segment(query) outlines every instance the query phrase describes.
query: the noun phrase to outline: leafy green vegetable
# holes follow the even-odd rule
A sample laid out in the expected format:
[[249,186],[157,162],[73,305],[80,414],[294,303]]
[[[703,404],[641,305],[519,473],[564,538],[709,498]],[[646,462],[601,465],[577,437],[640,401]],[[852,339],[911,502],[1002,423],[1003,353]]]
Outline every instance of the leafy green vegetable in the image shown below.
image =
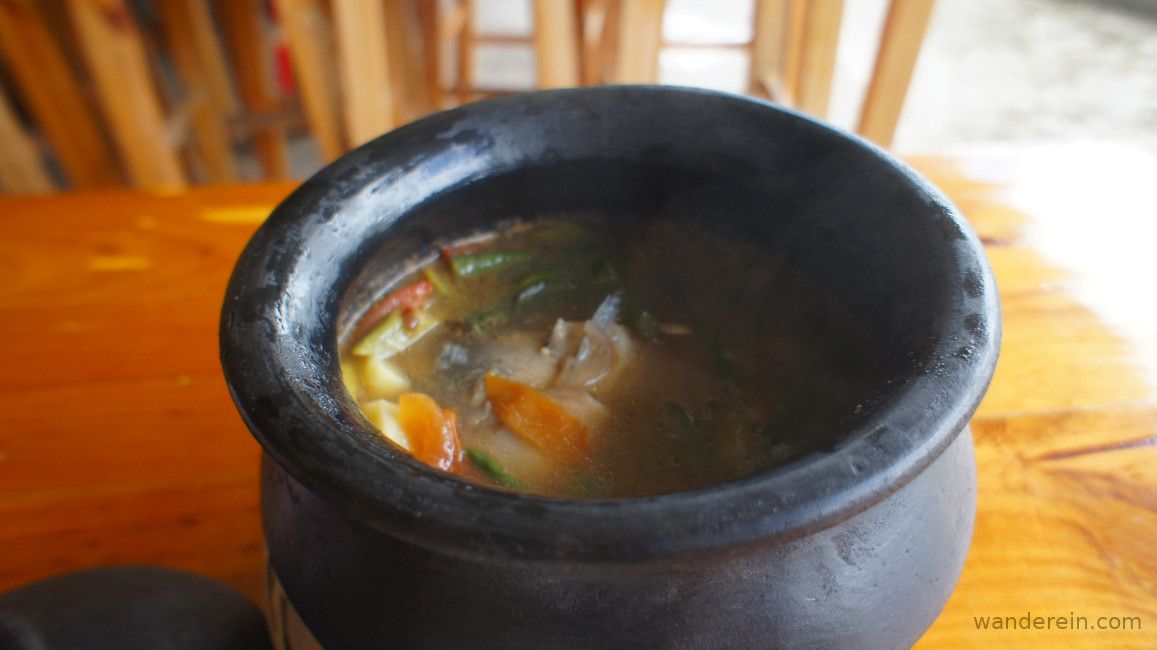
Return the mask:
[[532,273],[522,278],[519,283],[520,289],[515,298],[515,303],[524,303],[536,298],[555,295],[566,292],[586,290],[614,283],[618,280],[618,274],[609,262],[603,261],[598,267],[593,275],[583,276],[581,272],[591,267],[581,269],[571,268],[569,273],[564,275],[556,268]]
[[575,476],[576,481],[575,488],[575,495],[582,498],[595,498],[605,496],[606,491],[595,476],[585,469],[580,468],[576,471]]
[[525,488],[526,486],[521,480],[507,472],[493,457],[478,448],[466,448],[465,453],[472,464],[498,484],[510,488]]

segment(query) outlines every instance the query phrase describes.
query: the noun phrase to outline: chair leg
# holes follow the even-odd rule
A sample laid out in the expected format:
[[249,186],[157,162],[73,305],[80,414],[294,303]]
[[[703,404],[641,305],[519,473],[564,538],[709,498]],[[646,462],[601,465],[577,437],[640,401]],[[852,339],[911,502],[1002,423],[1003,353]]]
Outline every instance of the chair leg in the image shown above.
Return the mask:
[[32,0],[4,0],[0,5],[0,49],[28,110],[50,144],[72,187],[82,189],[116,186],[123,183],[120,167],[99,123],[95,107],[83,91],[50,27],[40,5]]
[[574,0],[537,0],[532,3],[534,11],[534,40],[539,88],[573,87],[579,85],[579,54],[578,29]]
[[211,181],[221,183],[237,181],[237,169],[233,154],[233,144],[227,121],[236,111],[236,104],[208,6],[203,0],[161,0],[158,4],[164,24],[164,34],[180,75],[191,94],[196,94],[198,100],[192,111],[191,119],[198,149]]
[[0,92],[0,190],[16,193],[47,193],[53,191],[55,187],[45,170],[40,156],[35,146],[17,118],[5,95]]
[[605,45],[608,41],[606,38],[610,8],[608,0],[573,0],[578,17],[579,44],[581,55],[580,59],[581,83],[586,86],[599,84],[605,79],[604,70],[607,52]]
[[[268,41],[262,4],[259,0],[217,0],[216,7],[221,18],[223,33],[228,44],[239,93],[248,115],[269,116],[278,111],[282,105],[271,66],[267,65],[269,54]],[[288,150],[284,127],[270,123],[253,128],[251,136],[254,149],[267,179],[289,179]]]
[[886,148],[891,145],[934,3],[933,0],[891,0],[881,36],[881,43],[877,56],[857,128],[860,134]]
[[457,42],[457,61],[456,70],[457,80],[455,87],[457,98],[460,104],[471,102],[474,83],[475,51],[474,0],[457,0],[454,18],[458,21]]
[[804,10],[802,33],[802,43],[796,75],[793,86],[796,90],[797,106],[804,111],[821,118],[826,117],[836,59],[840,26],[843,10],[843,0],[808,0],[803,4]]
[[427,18],[421,9],[421,5],[432,4],[416,0],[385,0],[386,38],[389,51],[389,69],[392,91],[395,98],[395,124],[402,124],[434,112],[438,106],[433,99],[438,93],[436,78],[428,74],[428,50],[424,47],[427,41],[436,39],[436,30],[426,31]]
[[154,86],[142,39],[131,13],[123,0],[69,0],[68,7],[77,38],[92,77],[99,101],[114,141],[122,158],[132,184],[141,187],[184,188],[186,180],[178,155],[168,138],[161,104]]
[[662,37],[662,19],[665,6],[665,0],[622,0],[619,8],[615,71],[613,78],[614,83],[655,83],[658,78],[658,60]]
[[344,147],[339,126],[338,107],[338,91],[332,71],[336,69],[331,53],[331,41],[327,18],[321,0],[274,0],[279,19],[285,27],[297,80],[310,129],[316,139],[323,158],[327,163],[344,153]]
[[441,109],[445,101],[442,85],[442,60],[444,37],[442,32],[441,15],[438,2],[429,2],[425,0],[414,0],[418,13],[418,18],[420,25],[422,58],[424,62],[424,85],[427,94],[428,110],[433,111]]
[[342,0],[333,4],[334,28],[337,44],[339,73],[346,140],[350,146],[357,146],[393,128],[396,124],[394,93],[388,65],[390,50],[387,40],[385,8],[382,0]]
[[785,53],[785,47],[788,40],[788,0],[756,0],[750,63],[749,72],[748,93],[757,95],[783,102],[786,91],[783,74]]

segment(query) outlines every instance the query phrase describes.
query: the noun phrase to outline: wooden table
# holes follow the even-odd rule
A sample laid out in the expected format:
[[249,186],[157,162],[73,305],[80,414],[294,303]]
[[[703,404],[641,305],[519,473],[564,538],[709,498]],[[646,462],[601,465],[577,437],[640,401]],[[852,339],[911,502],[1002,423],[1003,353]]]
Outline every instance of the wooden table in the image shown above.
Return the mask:
[[[231,264],[256,226],[291,185],[261,185],[203,189],[168,195],[129,192],[0,199],[0,522],[0,590],[55,573],[110,563],[155,563],[206,573],[259,598],[263,557],[257,490],[258,445],[249,437],[228,396],[217,361],[218,312]],[[981,234],[998,279],[1004,310],[1004,348],[993,384],[973,423],[979,468],[979,509],[973,545],[958,589],[919,647],[1157,647],[1157,311],[1155,305],[1157,222],[1157,157],[1126,148],[1066,145],[913,159],[915,165],[951,196]],[[977,630],[977,616],[1023,617],[1085,617],[1089,625],[1141,625],[1141,630]]]

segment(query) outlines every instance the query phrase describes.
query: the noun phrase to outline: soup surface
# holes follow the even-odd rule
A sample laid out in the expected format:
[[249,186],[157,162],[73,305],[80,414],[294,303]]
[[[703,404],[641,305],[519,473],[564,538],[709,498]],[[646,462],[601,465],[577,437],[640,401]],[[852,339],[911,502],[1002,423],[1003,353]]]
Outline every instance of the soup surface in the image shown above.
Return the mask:
[[342,369],[346,386],[370,422],[389,440],[429,465],[489,486],[565,498],[603,498],[661,494],[717,484],[758,472],[813,450],[828,449],[862,407],[876,354],[866,331],[834,298],[780,258],[752,245],[685,223],[586,216],[522,222],[444,246],[436,257],[415,263],[382,299],[368,308],[342,340]]

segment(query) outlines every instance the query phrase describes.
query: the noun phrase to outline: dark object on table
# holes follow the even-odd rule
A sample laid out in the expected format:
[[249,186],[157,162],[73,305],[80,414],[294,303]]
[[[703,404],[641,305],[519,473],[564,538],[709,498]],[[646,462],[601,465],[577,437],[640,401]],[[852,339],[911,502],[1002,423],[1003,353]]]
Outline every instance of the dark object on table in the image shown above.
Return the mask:
[[127,566],[92,569],[46,579],[0,595],[0,648],[7,650],[162,650],[262,650],[270,647],[264,618],[259,608],[232,588],[202,576],[164,568]]
[[[996,367],[1000,328],[996,289],[978,239],[946,198],[907,167],[858,139],[767,103],[707,91],[649,87],[605,87],[530,94],[474,104],[428,118],[377,139],[330,165],[283,202],[252,240],[235,268],[222,313],[221,341],[224,372],[243,417],[268,454],[263,473],[263,517],[272,566],[302,619],[325,647],[488,648],[633,648],[908,647],[930,626],[953,590],[968,549],[975,511],[975,464],[967,425]],[[877,391],[850,415],[836,445],[764,472],[704,489],[645,498],[576,501],[542,498],[481,488],[433,470],[387,444],[362,416],[341,384],[336,334],[384,289],[388,269],[440,238],[493,226],[499,220],[586,210],[627,218],[693,219],[776,252],[841,299],[889,351],[874,372]]]

